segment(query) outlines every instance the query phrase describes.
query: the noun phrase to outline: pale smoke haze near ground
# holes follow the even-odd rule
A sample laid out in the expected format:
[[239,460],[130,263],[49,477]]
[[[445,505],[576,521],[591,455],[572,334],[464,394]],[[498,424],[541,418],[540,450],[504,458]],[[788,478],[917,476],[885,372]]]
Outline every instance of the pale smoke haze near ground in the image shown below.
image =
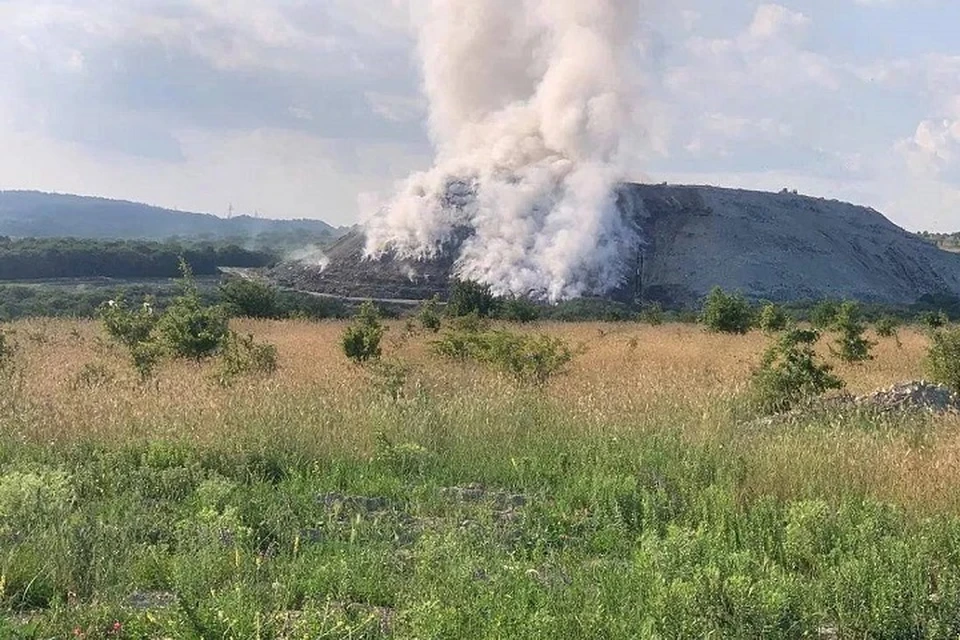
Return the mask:
[[[498,294],[532,295],[554,300],[607,291],[621,282],[626,266],[622,260],[638,237],[626,226],[614,200],[614,187],[623,177],[621,159],[627,150],[623,132],[636,131],[638,35],[642,6],[635,0],[474,0],[433,0],[413,10],[436,157],[435,168],[409,177],[389,200],[372,206],[366,220],[368,257],[392,251],[405,258],[434,258],[459,227],[474,231],[462,246],[456,269],[460,277],[490,284]],[[449,187],[452,180],[460,180],[458,194],[451,195]]]

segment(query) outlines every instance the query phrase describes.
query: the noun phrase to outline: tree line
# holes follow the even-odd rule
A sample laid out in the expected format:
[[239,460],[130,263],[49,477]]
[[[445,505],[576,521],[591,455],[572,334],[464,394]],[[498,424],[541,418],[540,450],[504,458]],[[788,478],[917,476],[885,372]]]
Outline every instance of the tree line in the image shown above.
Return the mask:
[[0,236],[0,280],[35,280],[39,279],[104,277],[119,278],[165,278],[178,276],[181,257],[187,261],[198,275],[212,275],[217,273],[218,267],[240,267],[251,268],[268,266],[276,262],[276,255],[266,251],[252,251],[233,244],[191,244],[167,242],[101,240],[69,238],[34,238],[14,239]]

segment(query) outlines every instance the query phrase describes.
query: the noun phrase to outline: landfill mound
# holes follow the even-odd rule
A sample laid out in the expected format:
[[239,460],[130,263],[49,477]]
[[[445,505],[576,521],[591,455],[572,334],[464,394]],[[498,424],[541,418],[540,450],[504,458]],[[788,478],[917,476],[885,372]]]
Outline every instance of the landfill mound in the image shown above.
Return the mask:
[[[638,231],[641,241],[623,261],[636,266],[617,289],[605,292],[605,297],[623,302],[656,301],[670,307],[688,307],[696,304],[715,286],[738,291],[755,300],[787,301],[846,298],[872,303],[909,304],[926,295],[960,296],[960,254],[946,252],[895,225],[874,209],[786,192],[772,193],[699,186],[651,185],[630,184],[619,187],[618,204],[627,222]],[[446,293],[455,274],[459,245],[471,232],[465,228],[434,261],[402,260],[390,255],[371,260],[364,256],[365,239],[361,230],[352,232],[330,247],[326,267],[293,262],[278,266],[271,274],[280,284],[302,290],[340,296],[386,299],[424,299]]]

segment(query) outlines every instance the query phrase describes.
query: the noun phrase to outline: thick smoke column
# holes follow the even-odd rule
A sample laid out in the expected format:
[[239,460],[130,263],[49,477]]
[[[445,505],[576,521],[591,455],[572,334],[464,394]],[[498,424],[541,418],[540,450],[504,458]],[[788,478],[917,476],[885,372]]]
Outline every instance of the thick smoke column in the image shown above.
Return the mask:
[[608,291],[622,282],[625,269],[623,258],[637,239],[616,207],[614,187],[622,177],[618,161],[625,132],[634,126],[636,31],[640,24],[639,0],[429,0],[419,20],[418,42],[430,112],[430,129],[438,153],[434,169],[411,176],[394,197],[367,220],[367,255],[375,256],[391,250],[403,258],[429,259],[465,236],[456,270],[460,277],[490,284],[496,293],[541,296],[552,300]]

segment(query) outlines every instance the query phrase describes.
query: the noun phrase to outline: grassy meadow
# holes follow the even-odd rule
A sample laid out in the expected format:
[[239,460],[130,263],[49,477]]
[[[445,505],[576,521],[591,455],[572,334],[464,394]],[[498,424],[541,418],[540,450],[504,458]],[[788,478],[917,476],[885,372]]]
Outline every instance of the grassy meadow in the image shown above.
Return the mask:
[[[568,371],[541,390],[526,388],[479,365],[443,360],[429,350],[430,335],[409,335],[398,321],[386,333],[384,366],[361,368],[346,361],[339,346],[344,323],[236,321],[234,328],[277,346],[280,368],[274,376],[218,385],[212,363],[168,362],[150,382],[141,383],[122,349],[110,343],[94,321],[30,320],[2,326],[18,352],[0,377],[0,638],[786,638],[957,638],[960,634],[960,417],[897,414],[878,418],[846,411],[764,426],[749,419],[742,401],[751,373],[771,339],[756,331],[745,336],[714,335],[692,325],[544,324],[528,329],[561,336],[579,351]],[[922,377],[927,336],[904,330],[898,339],[880,339],[873,362],[835,368],[855,394]]]

